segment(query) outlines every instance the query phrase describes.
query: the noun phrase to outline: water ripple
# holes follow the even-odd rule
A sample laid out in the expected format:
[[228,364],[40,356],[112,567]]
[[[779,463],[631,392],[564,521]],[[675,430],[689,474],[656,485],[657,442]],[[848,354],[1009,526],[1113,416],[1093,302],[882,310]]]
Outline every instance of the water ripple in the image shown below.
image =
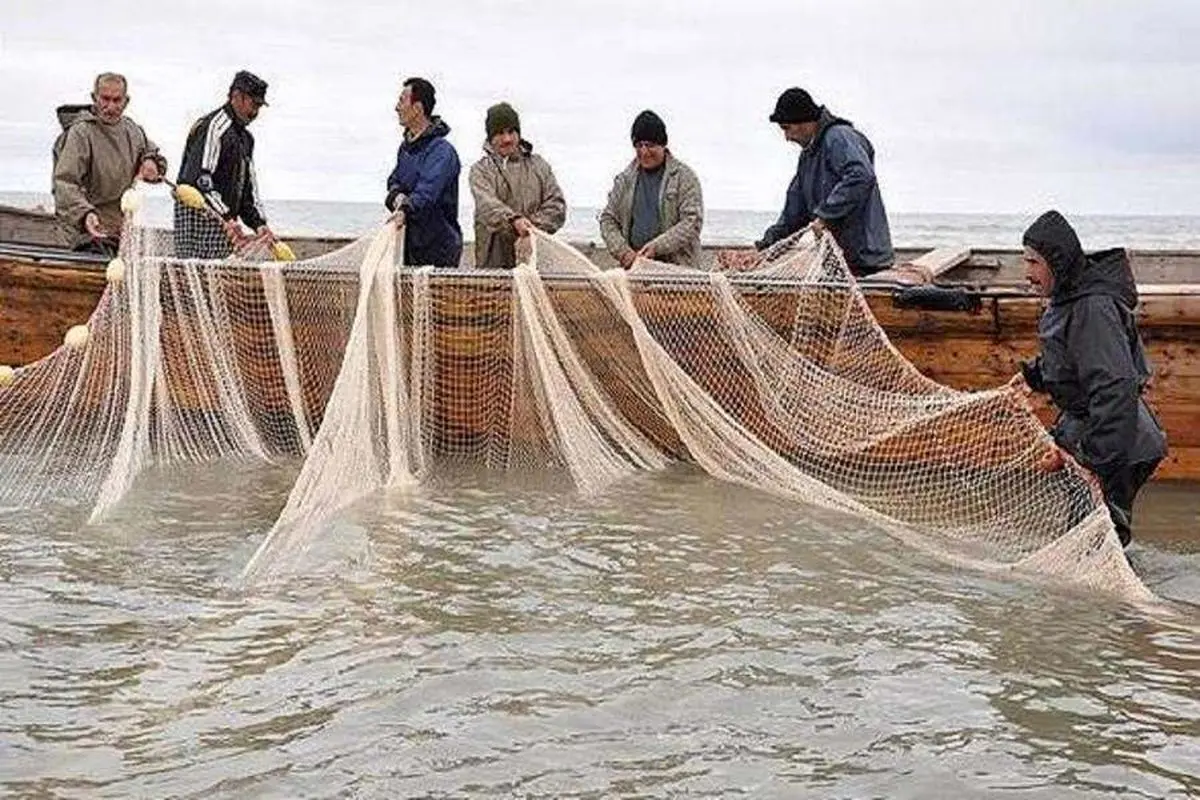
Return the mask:
[[[737,797],[988,797],[1007,791],[1026,797],[1186,797],[1200,794],[1200,648],[1194,619],[1157,619],[1102,598],[966,573],[939,564],[852,519],[789,504],[681,470],[631,480],[598,499],[579,500],[558,486],[461,473],[412,495],[371,498],[334,523],[309,555],[311,569],[252,593],[236,589],[235,576],[278,510],[290,469],[232,468],[150,476],[114,520],[87,528],[71,506],[6,519],[0,545],[0,792],[19,797]],[[1135,554],[1175,586],[1194,553],[1174,539],[1167,550],[1143,544]]]

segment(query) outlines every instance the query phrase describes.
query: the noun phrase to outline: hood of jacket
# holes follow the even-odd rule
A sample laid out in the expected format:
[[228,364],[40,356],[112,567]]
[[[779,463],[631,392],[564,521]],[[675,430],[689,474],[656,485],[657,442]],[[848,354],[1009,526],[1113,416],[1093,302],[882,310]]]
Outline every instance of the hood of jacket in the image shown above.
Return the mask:
[[1033,249],[1044,258],[1049,265],[1054,279],[1051,302],[1055,304],[1066,303],[1087,295],[1106,295],[1112,297],[1132,311],[1138,300],[1136,285],[1126,252],[1120,248],[1101,251],[1086,255],[1075,231],[1059,212],[1052,210],[1044,213],[1027,229],[1023,237],[1023,244]]
[[829,112],[826,107],[822,106],[818,120],[818,126],[811,142],[802,149],[816,148],[820,144],[826,133],[829,129],[837,125],[844,125],[853,127],[852,123],[845,119],[836,116]]
[[99,121],[99,118],[95,115],[91,104],[64,104],[56,108],[56,115],[59,123],[63,130],[67,130],[72,125],[77,122],[86,120],[95,121]]

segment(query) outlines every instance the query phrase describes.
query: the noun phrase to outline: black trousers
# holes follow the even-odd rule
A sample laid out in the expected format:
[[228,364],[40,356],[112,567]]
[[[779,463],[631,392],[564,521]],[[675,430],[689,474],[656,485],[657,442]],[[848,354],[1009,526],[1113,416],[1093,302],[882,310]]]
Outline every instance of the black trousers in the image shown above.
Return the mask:
[[1132,509],[1136,494],[1152,474],[1160,462],[1159,460],[1129,464],[1112,475],[1101,479],[1105,499],[1122,545],[1127,546],[1132,538]]

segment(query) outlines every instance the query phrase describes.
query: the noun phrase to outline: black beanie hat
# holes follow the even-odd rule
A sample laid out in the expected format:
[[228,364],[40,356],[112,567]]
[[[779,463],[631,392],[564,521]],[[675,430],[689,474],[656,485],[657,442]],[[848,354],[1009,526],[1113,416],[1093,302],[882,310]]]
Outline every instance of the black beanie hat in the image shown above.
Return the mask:
[[769,118],[770,122],[780,124],[814,122],[820,118],[821,109],[815,103],[808,92],[798,87],[792,87],[783,92],[778,98],[775,109]]
[[489,108],[486,115],[485,128],[488,139],[508,130],[513,130],[520,134],[520,122],[518,113],[508,102],[501,102]]
[[631,131],[631,137],[634,144],[642,141],[667,146],[668,140],[665,124],[656,113],[650,110],[644,110],[634,120]]

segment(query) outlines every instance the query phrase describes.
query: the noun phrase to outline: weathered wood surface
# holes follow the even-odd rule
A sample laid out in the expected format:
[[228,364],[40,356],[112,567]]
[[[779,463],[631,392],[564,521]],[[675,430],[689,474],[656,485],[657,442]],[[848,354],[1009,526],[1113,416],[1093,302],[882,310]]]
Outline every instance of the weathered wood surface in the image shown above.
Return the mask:
[[42,209],[28,209],[0,204],[0,242],[11,242],[56,247],[64,244],[57,230],[57,223],[53,214]]

